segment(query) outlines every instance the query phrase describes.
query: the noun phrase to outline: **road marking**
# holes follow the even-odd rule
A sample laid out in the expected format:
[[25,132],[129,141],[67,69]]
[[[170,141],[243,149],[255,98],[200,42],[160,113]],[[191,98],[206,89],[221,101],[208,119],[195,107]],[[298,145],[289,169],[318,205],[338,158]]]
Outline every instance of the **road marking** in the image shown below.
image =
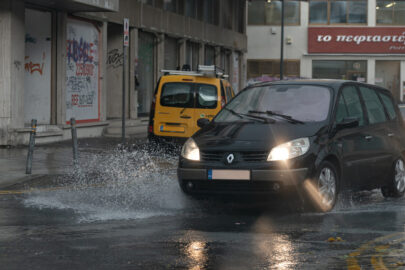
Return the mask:
[[[362,245],[355,251],[349,254],[348,258],[346,259],[347,265],[348,270],[359,270],[363,268],[359,264],[357,257],[359,257],[364,251],[378,252],[377,254],[373,254],[370,260],[371,264],[375,270],[382,270],[389,269],[385,265],[383,260],[383,256],[387,251],[392,244],[401,243],[399,242],[405,241],[405,232],[400,232],[388,235],[377,238]],[[384,243],[384,245],[380,245],[382,241],[390,243]]]

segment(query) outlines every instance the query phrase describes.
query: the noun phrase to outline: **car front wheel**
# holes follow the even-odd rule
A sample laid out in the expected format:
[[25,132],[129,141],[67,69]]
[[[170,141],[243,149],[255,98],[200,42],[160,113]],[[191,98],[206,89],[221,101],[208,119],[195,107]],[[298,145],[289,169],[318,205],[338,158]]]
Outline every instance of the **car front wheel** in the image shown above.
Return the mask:
[[403,159],[400,158],[395,161],[389,181],[388,185],[381,188],[382,193],[384,197],[401,197],[404,195],[405,191],[405,168]]
[[339,178],[335,165],[327,161],[324,161],[320,166],[315,178],[310,182],[313,183],[306,188],[307,195],[312,207],[315,211],[322,212],[328,212],[332,210],[337,200],[338,192],[338,184]]

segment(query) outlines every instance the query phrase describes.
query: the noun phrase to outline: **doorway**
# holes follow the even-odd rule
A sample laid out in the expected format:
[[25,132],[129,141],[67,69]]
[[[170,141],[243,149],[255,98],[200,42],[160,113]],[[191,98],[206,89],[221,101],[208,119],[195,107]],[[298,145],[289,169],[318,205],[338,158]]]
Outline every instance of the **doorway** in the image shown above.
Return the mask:
[[399,102],[400,100],[400,61],[396,61],[376,60],[375,79],[375,84],[390,90],[396,101]]
[[46,125],[51,123],[51,96],[52,44],[52,13],[50,12],[31,9],[25,9],[25,61],[24,66],[25,70],[24,93],[24,123],[29,124],[33,118],[37,119],[37,123]]

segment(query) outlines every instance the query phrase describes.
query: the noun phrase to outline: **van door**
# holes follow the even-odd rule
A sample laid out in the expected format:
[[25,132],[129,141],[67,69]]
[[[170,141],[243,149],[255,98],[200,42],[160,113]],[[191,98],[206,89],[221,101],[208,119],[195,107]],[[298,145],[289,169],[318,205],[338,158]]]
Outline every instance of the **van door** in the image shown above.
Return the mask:
[[[195,123],[196,123],[198,119],[202,118],[206,118],[211,121],[221,108],[220,100],[219,96],[218,85],[210,84],[205,84],[201,83],[199,84],[195,84],[196,101],[195,104]],[[195,124],[195,132],[200,128]]]
[[194,134],[196,124],[194,123],[195,119],[194,115],[195,97],[195,88],[193,83],[175,82],[167,82],[161,84],[157,97],[154,130],[154,134],[159,136],[182,137],[189,137]]

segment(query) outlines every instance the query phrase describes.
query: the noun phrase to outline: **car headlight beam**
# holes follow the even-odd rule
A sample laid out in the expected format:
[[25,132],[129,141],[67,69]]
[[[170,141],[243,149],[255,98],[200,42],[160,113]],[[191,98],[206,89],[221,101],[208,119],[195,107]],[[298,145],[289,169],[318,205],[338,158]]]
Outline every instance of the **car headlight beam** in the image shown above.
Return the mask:
[[181,156],[189,160],[200,161],[200,152],[198,147],[194,140],[191,138],[189,138],[182,147]]
[[303,155],[309,150],[310,144],[309,139],[307,138],[299,138],[277,146],[272,149],[267,159],[267,161],[283,161],[297,157]]

